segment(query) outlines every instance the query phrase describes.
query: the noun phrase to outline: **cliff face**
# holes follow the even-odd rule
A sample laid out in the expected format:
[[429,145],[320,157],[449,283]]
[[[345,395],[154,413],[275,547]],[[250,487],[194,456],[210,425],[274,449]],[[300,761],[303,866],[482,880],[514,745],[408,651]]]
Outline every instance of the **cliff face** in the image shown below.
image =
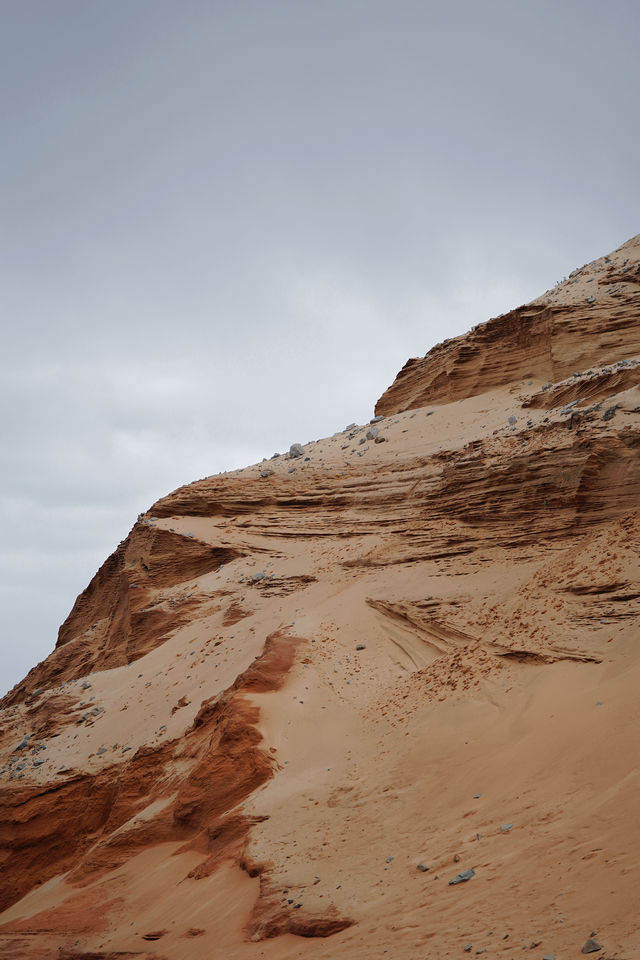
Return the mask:
[[640,236],[636,236],[612,253],[573,272],[568,279],[529,304],[480,325],[468,334],[437,345],[424,358],[410,359],[376,405],[376,414],[388,415],[433,404],[441,404],[478,395],[506,384],[530,378],[556,382],[588,368],[639,356],[640,352]]
[[[304,459],[282,458],[184,486],[152,506],[78,598],[51,654],[0,702],[0,955],[9,958],[289,958],[458,957],[469,943],[494,957],[576,955],[594,929],[608,957],[640,953],[631,877],[640,849],[636,820],[640,586],[640,313],[636,292],[640,251],[637,238],[538,300],[410,362],[378,404],[385,418],[307,445]],[[585,285],[598,290],[594,303],[581,302]]]

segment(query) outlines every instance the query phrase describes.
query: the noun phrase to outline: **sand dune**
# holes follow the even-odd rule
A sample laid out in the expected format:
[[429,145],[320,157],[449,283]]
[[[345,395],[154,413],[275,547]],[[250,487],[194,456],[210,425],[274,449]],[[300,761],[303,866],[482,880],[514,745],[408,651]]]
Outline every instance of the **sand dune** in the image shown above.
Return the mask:
[[637,870],[640,840],[635,812],[640,784],[640,657],[640,236],[528,304],[410,361],[375,406],[379,419],[305,445],[303,457],[282,457],[189,484],[155,503],[96,575],[61,626],[56,649],[0,702],[0,957],[19,958],[349,958],[549,957],[576,958],[590,937],[602,948],[596,955],[627,960],[640,955]]

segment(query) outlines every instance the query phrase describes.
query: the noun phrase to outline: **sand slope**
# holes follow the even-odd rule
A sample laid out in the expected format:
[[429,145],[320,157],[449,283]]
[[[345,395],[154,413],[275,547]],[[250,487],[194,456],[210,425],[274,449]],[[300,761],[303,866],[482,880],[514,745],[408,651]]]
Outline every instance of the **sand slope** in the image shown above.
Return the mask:
[[[640,851],[636,811],[640,779],[638,618],[640,611],[640,238],[636,238],[532,303],[410,362],[375,407],[385,418],[306,445],[304,458],[280,458],[181,487],[147,512],[75,603],[54,652],[1,701],[0,728],[0,956],[102,958],[450,958],[481,952],[490,957],[576,957],[592,933],[609,959],[640,956],[637,868]],[[465,883],[449,882],[467,869],[475,872]]]

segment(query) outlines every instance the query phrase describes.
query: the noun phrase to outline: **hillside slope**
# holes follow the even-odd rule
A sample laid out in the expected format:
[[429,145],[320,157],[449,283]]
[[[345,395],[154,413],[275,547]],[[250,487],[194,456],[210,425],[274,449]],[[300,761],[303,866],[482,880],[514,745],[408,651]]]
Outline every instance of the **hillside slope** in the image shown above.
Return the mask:
[[[56,649],[0,702],[0,956],[10,958],[128,958],[179,960],[266,958],[449,958],[482,952],[491,957],[576,957],[592,934],[609,959],[640,956],[636,874],[640,842],[635,810],[640,778],[638,755],[640,568],[640,241],[636,238],[543,298],[411,361],[378,403],[381,419],[306,445],[303,458],[282,457],[184,486],[152,506],[92,580],[61,627]],[[582,304],[585,284],[599,290],[594,303]]]

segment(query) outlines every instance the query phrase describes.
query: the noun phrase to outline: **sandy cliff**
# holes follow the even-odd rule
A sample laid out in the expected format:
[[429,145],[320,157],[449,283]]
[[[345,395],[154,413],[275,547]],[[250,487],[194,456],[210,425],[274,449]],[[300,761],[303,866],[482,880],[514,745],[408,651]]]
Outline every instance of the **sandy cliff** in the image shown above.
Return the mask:
[[381,419],[306,445],[304,457],[271,461],[184,486],[152,506],[77,599],[53,650],[0,704],[0,955],[9,958],[335,958],[451,958],[484,951],[489,957],[577,957],[591,935],[610,959],[640,956],[636,871],[640,847],[635,811],[640,783],[638,623],[640,604],[640,238],[635,238],[537,300],[409,362],[375,407]]
[[376,413],[387,415],[421,407],[427,404],[441,404],[478,395],[511,382],[532,378],[555,382],[580,371],[640,355],[640,330],[637,313],[640,290],[640,239],[637,235],[612,253],[573,271],[568,279],[529,304],[480,325],[467,334],[437,345],[422,358],[410,359],[376,405]]

